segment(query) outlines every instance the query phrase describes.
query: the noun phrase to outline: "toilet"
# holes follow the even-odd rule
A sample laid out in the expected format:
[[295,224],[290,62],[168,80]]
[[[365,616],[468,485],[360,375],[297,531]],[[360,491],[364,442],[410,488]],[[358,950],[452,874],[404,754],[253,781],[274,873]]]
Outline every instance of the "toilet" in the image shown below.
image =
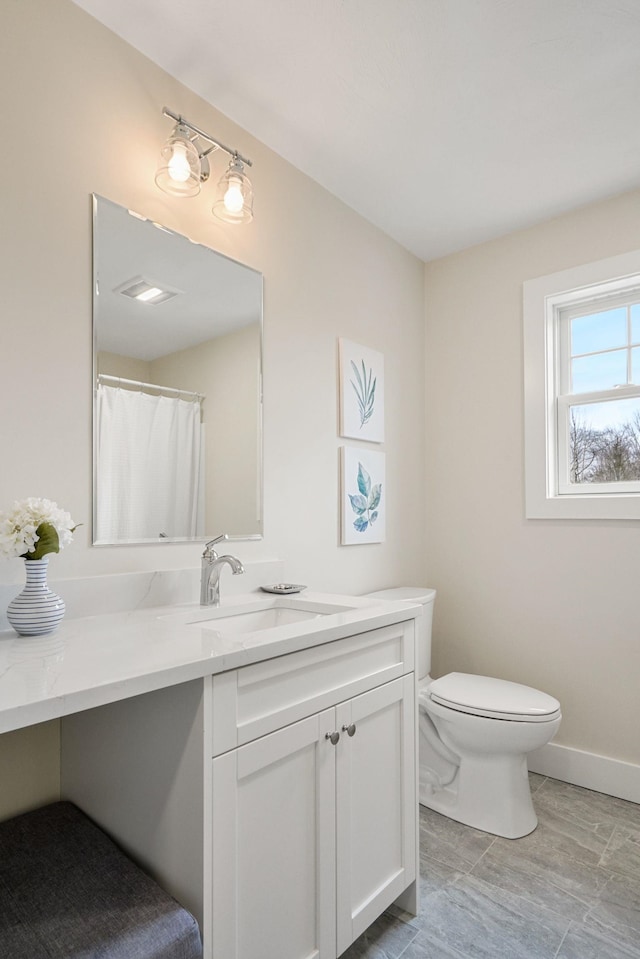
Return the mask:
[[406,601],[423,606],[423,616],[416,619],[419,719],[419,800],[421,804],[466,825],[509,839],[521,838],[534,830],[537,824],[528,781],[527,753],[546,745],[558,731],[561,721],[561,706],[555,698],[531,687],[490,677],[454,672],[435,680],[430,678],[432,617],[436,591],[428,588],[400,587],[368,593],[369,597],[381,600]]

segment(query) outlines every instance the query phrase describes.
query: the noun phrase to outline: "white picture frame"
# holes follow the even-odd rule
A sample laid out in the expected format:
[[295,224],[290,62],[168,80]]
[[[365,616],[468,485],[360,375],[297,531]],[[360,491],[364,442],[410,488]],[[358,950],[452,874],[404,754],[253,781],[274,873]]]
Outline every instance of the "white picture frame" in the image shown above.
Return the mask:
[[385,542],[386,490],[385,477],[385,453],[377,450],[343,446],[340,450],[341,502],[341,545],[354,545],[376,543]]
[[383,354],[367,347],[339,337],[338,344],[339,368],[339,399],[340,417],[339,430],[342,437],[351,438],[378,443],[384,442],[384,358]]

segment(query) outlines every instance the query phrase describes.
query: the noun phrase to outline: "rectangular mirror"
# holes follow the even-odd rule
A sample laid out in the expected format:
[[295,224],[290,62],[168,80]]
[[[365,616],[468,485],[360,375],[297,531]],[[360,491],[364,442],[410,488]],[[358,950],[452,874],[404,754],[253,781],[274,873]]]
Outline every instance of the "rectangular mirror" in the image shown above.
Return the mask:
[[209,539],[223,531],[240,540],[262,536],[262,274],[103,198],[94,195],[93,242],[94,282],[94,480],[93,545],[177,542]]

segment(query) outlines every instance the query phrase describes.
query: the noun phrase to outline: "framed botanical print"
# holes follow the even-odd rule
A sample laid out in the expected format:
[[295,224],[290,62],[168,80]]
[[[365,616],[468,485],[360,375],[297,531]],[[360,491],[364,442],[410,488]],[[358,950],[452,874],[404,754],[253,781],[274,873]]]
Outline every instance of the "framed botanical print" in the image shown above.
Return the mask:
[[384,442],[384,359],[383,354],[340,337],[339,341],[340,427],[340,436],[379,443]]

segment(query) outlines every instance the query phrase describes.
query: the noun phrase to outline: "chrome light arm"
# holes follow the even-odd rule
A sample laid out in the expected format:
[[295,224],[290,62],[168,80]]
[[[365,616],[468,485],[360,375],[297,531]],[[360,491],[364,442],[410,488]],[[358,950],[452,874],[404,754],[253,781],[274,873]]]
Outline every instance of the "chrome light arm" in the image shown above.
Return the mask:
[[201,138],[206,140],[214,146],[200,154],[201,159],[205,157],[215,149],[220,149],[228,155],[236,158],[246,165],[252,167],[252,161],[238,153],[238,151],[230,148],[212,137],[200,128],[193,124],[181,115],[175,113],[164,105],[162,112],[164,116],[171,119],[185,127]]

